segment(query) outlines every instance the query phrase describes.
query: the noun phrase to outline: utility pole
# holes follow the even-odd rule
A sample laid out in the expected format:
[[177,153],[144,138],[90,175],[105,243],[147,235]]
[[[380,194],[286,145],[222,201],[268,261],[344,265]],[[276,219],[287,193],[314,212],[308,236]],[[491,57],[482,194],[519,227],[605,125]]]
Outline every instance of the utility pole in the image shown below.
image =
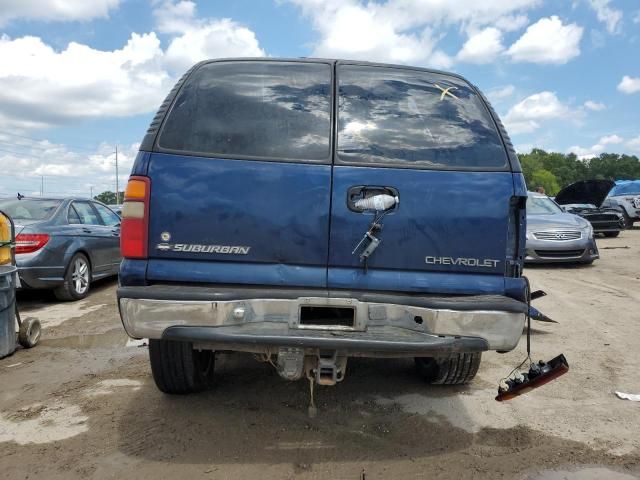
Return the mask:
[[93,199],[93,187],[94,186],[90,185],[90,199]]
[[119,190],[118,169],[118,148],[116,144],[115,153],[115,168],[116,176],[115,180],[116,184],[116,204],[119,204]]
[[42,197],[44,194],[44,177],[42,174],[41,178],[41,182],[40,195]]

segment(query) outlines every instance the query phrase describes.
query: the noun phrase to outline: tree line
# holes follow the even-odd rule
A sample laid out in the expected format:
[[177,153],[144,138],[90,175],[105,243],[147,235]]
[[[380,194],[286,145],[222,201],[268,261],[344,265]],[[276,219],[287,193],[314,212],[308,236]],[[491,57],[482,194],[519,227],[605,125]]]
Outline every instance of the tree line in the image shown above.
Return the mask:
[[592,179],[629,180],[640,179],[640,161],[637,156],[623,154],[603,153],[593,158],[581,160],[573,153],[566,154],[555,152],[549,152],[539,149],[533,149],[530,153],[518,155],[529,190],[533,190],[539,186],[543,187],[548,195],[553,196],[562,188],[577,181]]
[[116,200],[116,193],[112,191],[106,191],[94,196],[94,199],[108,205],[122,204],[124,199],[124,192],[119,192],[118,198]]

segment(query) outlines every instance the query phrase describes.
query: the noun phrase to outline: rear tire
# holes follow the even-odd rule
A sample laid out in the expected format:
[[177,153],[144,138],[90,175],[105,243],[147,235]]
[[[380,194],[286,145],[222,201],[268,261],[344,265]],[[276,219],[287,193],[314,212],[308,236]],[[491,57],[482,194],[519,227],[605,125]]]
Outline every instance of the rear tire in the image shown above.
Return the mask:
[[604,232],[604,236],[609,238],[618,237],[620,233],[619,231],[617,232]]
[[208,350],[194,350],[191,342],[185,342],[149,339],[149,354],[152,373],[155,382],[158,389],[167,394],[186,394],[200,392],[212,386],[214,378],[215,352]]
[[454,354],[448,357],[441,357],[437,358],[427,357],[416,357],[415,362],[417,370],[427,383],[438,385],[460,385],[468,383],[476,376],[481,360],[481,352],[475,352],[473,353],[464,353]]
[[58,300],[65,301],[76,301],[84,298],[89,294],[92,273],[89,261],[85,255],[81,253],[76,253],[70,261],[65,274],[63,285],[54,290],[54,294]]

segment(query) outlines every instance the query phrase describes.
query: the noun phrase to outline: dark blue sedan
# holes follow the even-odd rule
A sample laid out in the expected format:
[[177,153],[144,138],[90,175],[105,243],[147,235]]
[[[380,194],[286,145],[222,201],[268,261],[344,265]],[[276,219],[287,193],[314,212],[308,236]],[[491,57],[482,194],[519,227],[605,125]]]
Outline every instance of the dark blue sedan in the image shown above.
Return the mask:
[[92,281],[117,274],[121,258],[119,249],[120,217],[101,202],[80,198],[51,199],[43,198],[0,199],[0,209],[13,218],[16,226],[16,262],[19,269],[20,287],[24,289],[52,289],[59,300],[78,300],[87,296]]

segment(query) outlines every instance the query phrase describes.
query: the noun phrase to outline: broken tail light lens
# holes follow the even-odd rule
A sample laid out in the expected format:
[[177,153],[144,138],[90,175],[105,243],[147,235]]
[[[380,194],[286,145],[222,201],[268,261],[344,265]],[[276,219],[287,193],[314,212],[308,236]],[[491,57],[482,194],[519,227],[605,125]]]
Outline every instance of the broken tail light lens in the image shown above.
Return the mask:
[[125,191],[124,200],[121,216],[122,220],[121,225],[120,241],[121,253],[124,258],[139,259],[146,259],[148,255],[148,232],[149,210],[150,179],[146,177],[136,176],[131,176],[128,183]]
[[524,382],[510,382],[508,390],[499,390],[498,394],[495,399],[498,401],[507,401],[529,392],[534,389],[538,388],[556,379],[569,371],[569,365],[565,357],[561,354],[554,358],[548,362],[540,362],[535,368],[531,368]]
[[15,254],[21,254],[32,253],[37,251],[44,247],[49,241],[51,237],[47,234],[43,234],[37,233],[35,234],[21,234],[17,235],[15,243]]

